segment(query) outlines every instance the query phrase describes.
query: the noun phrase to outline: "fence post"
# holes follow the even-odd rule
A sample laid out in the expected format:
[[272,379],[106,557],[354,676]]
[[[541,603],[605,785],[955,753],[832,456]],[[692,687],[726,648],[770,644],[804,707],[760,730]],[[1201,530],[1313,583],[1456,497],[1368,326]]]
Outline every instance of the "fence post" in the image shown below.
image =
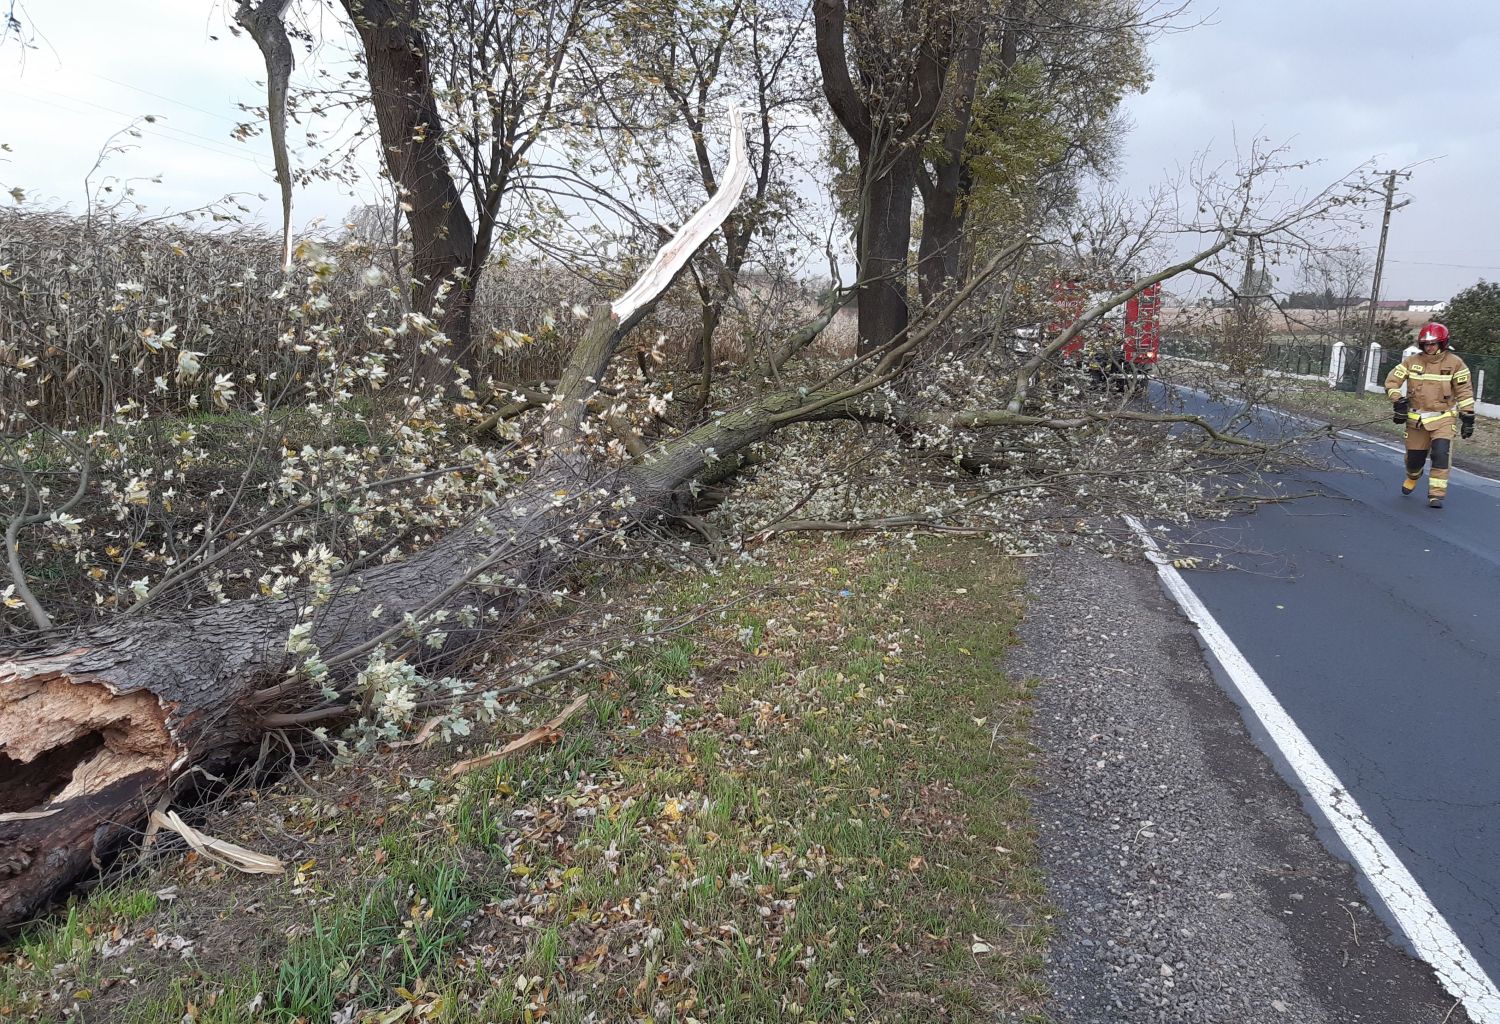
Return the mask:
[[1332,388],[1336,387],[1344,372],[1345,353],[1345,344],[1341,341],[1337,341],[1332,345],[1328,373],[1328,386]]
[[1484,401],[1485,387],[1485,379],[1486,373],[1485,369],[1481,368],[1477,372],[1474,395],[1477,401],[1481,402]]
[[1383,351],[1382,346],[1377,342],[1371,342],[1369,346],[1365,386],[1363,390],[1380,392],[1384,390],[1379,385],[1378,377],[1381,358]]

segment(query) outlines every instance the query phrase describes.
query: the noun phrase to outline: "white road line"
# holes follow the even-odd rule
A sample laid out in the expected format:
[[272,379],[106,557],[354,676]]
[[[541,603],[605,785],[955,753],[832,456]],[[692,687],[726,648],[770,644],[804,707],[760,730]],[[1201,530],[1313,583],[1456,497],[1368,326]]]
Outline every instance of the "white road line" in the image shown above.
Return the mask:
[[1332,827],[1420,956],[1433,968],[1448,992],[1461,1001],[1475,1024],[1500,1024],[1500,991],[1373,825],[1332,770],[1172,564],[1139,521],[1127,515],[1126,520],[1135,531],[1170,594],[1187,617],[1196,624],[1206,644]]

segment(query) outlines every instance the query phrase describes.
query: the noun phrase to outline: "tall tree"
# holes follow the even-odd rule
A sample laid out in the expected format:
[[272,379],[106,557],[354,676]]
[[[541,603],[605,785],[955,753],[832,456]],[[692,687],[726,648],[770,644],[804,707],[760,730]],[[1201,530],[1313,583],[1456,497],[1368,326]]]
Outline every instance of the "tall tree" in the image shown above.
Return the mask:
[[[1061,0],[1043,5],[1032,0],[990,0],[976,6],[965,20],[940,122],[941,132],[924,148],[917,178],[923,201],[919,275],[924,303],[962,283],[977,257],[976,244],[987,234],[1006,236],[1068,201],[1081,171],[1107,169],[1119,139],[1116,111],[1127,93],[1143,89],[1150,80],[1144,47],[1149,36],[1178,13],[1143,5],[1137,0]],[[968,230],[976,218],[985,231]]]
[[858,165],[857,237],[859,346],[862,353],[882,349],[900,335],[910,322],[908,253],[919,152],[930,137],[943,102],[958,34],[958,0],[814,0],[815,38],[824,91],[833,113],[855,147]]
[[[506,204],[526,187],[526,168],[533,149],[555,134],[580,105],[581,82],[574,73],[577,49],[588,44],[601,7],[593,0],[542,0],[525,7],[494,0],[339,0],[359,41],[360,69],[353,74],[353,91],[372,113],[385,167],[412,233],[411,298],[415,310],[435,317],[451,346],[435,360],[455,359],[471,375],[482,369],[482,356],[470,335],[473,292],[502,232]],[[255,37],[268,61],[271,126],[279,176],[288,188],[283,115],[290,50],[284,16],[289,0],[241,0],[236,19]]]

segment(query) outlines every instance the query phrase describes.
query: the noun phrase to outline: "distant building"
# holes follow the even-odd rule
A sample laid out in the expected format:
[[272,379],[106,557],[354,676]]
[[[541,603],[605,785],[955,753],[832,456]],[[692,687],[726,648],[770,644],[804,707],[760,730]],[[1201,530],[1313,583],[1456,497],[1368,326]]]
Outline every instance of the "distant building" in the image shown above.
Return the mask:
[[[1376,311],[1387,312],[1443,312],[1448,304],[1444,301],[1428,300],[1391,299],[1393,300],[1381,300],[1376,303]],[[1371,304],[1366,296],[1352,300],[1349,305],[1353,308],[1368,310]]]

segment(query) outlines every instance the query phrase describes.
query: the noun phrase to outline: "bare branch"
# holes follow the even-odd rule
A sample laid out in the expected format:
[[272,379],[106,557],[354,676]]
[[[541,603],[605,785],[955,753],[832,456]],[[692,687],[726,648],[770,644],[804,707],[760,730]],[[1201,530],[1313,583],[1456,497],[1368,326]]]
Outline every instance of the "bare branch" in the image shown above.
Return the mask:
[[78,483],[73,495],[53,512],[43,511],[28,514],[27,509],[33,490],[28,481],[23,485],[28,500],[23,502],[19,512],[9,520],[5,534],[5,544],[8,568],[15,586],[16,594],[22,601],[39,631],[50,629],[54,622],[31,591],[20,561],[19,534],[25,527],[48,521],[53,515],[69,513],[81,500],[86,492],[90,475],[90,462],[86,454],[80,465]]
[[292,247],[291,240],[292,183],[286,135],[287,97],[291,72],[295,66],[293,52],[283,19],[292,0],[261,0],[258,7],[253,0],[239,0],[234,19],[248,31],[262,52],[267,71],[268,118],[275,166],[281,194],[283,218],[283,271],[290,272]]

